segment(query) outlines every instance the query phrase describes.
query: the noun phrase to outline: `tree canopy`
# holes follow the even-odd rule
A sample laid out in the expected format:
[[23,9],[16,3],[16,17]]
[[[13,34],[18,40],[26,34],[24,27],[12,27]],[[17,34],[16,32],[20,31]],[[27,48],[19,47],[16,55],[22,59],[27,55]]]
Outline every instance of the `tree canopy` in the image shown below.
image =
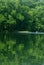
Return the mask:
[[[18,30],[23,31],[36,31],[34,32],[38,31],[42,31],[40,32],[44,31],[44,1],[41,2],[41,0],[27,0],[29,1],[25,0],[17,0],[13,1],[15,0],[8,1],[10,0],[6,1],[8,0],[4,1],[6,0],[0,0],[0,28],[7,28],[5,29],[8,31],[20,31]],[[1,32],[2,29],[0,29]],[[3,27],[3,26],[4,26],[5,27]]]

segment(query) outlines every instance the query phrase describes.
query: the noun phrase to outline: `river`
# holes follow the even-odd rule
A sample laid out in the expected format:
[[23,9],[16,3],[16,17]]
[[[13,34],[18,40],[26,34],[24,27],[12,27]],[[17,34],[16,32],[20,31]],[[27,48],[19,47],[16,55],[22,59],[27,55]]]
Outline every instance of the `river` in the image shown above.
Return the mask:
[[30,34],[32,33],[28,34],[30,33],[27,34],[23,33],[22,35],[22,32],[18,33],[14,33],[8,32],[10,33],[0,33],[0,65],[40,65],[44,64],[44,34]]

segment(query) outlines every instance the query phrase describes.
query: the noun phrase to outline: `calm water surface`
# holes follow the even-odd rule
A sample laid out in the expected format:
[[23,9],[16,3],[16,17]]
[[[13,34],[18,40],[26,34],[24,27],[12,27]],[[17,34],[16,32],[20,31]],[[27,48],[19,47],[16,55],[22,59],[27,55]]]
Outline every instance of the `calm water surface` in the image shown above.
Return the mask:
[[44,34],[40,34],[42,35],[38,34],[26,34],[16,33],[12,33],[8,32],[10,33],[0,33],[0,65],[44,65]]

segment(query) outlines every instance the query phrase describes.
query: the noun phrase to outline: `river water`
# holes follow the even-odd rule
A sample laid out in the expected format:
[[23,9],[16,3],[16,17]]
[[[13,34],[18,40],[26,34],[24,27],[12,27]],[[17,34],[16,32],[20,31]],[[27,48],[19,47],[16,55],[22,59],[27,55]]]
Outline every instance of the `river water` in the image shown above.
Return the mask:
[[44,65],[44,34],[28,34],[22,33],[24,34],[20,33],[14,33],[8,32],[10,33],[0,33],[0,65]]

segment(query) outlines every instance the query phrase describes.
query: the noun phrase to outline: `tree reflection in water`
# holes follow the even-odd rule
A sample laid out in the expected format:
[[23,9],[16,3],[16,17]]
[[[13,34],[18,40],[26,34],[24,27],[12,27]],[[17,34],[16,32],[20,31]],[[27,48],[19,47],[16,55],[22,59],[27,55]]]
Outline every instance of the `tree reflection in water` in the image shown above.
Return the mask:
[[8,64],[9,65],[13,65],[11,64],[15,65],[13,64],[18,65],[42,65],[42,64],[44,61],[44,35],[42,35],[36,34],[38,35],[32,34],[26,34],[14,33],[8,32],[6,33],[0,33],[0,64],[2,65],[3,62],[4,65]]

